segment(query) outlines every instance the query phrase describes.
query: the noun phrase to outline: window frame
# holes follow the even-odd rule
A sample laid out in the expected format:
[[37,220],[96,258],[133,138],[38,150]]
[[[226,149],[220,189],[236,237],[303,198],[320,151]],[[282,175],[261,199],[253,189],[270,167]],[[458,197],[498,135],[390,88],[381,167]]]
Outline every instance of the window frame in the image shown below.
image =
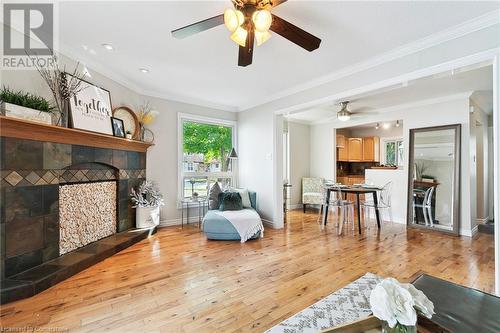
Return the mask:
[[403,146],[403,151],[405,148],[405,142],[403,137],[388,137],[386,138],[382,138],[381,141],[382,142],[381,149],[382,156],[381,161],[382,164],[385,165],[387,164],[387,151],[386,147],[388,142],[389,143],[394,142],[395,144],[395,149],[396,165],[399,169],[403,169],[404,165],[405,154],[403,152],[403,156],[401,161],[399,161],[398,156],[398,150],[397,152],[398,146],[397,142],[402,142]]
[[235,175],[232,170],[229,172],[185,172],[183,166],[183,159],[184,155],[183,144],[183,125],[184,121],[201,123],[211,125],[220,125],[232,128],[232,145],[238,152],[237,137],[237,122],[232,120],[214,118],[179,112],[178,114],[177,131],[178,140],[177,138],[178,153],[177,157],[178,163],[178,168],[177,172],[178,176],[177,199],[178,203],[177,207],[180,208],[180,201],[186,198],[183,196],[184,190],[184,178],[188,176],[197,177],[213,177],[230,178],[233,185],[235,182]]

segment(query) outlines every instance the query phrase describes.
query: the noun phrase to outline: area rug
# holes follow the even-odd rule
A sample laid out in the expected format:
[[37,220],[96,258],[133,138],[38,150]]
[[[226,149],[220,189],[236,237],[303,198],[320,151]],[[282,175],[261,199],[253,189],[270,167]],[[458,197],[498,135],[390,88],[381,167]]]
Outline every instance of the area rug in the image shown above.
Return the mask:
[[324,298],[267,331],[269,333],[304,333],[315,332],[349,323],[367,317],[371,314],[369,299],[371,291],[382,279],[378,276],[371,273],[368,273],[341,289]]

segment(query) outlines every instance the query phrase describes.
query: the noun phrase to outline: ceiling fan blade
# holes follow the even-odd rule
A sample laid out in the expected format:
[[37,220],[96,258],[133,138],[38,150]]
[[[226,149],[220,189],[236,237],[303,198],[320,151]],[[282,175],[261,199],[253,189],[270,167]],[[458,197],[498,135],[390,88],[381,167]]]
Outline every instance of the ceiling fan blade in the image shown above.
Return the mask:
[[245,47],[239,46],[238,66],[245,67],[251,64],[252,64],[253,53],[254,45],[254,32],[251,28],[248,32],[247,36],[246,45]]
[[[288,0],[258,0],[257,3],[257,8],[259,9],[263,9],[270,10],[273,8],[278,6],[287,1]],[[234,2],[232,3],[242,1],[240,0],[231,0]]]
[[221,14],[189,25],[172,31],[172,36],[179,39],[182,39],[203,31],[208,30],[217,26],[224,24],[224,16],[225,15]]
[[270,29],[271,30],[294,43],[311,52],[319,47],[322,40],[296,26],[273,14],[273,20]]
[[287,1],[288,0],[271,0],[273,8],[274,7],[276,7]]
[[372,111],[377,109],[373,107],[359,107],[352,110],[350,111],[354,113],[364,114],[368,113],[372,113],[374,112]]

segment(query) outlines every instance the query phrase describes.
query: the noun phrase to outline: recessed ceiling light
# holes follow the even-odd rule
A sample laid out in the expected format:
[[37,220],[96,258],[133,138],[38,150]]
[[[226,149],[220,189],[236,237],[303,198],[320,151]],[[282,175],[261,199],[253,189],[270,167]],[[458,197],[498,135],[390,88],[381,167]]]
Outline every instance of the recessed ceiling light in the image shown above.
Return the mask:
[[384,129],[389,129],[391,126],[391,124],[389,123],[385,123],[382,125]]
[[104,48],[109,51],[113,51],[114,49],[112,45],[110,44],[104,43],[102,44],[101,44],[103,48]]
[[149,73],[149,69],[144,68],[140,68],[139,71],[143,73]]

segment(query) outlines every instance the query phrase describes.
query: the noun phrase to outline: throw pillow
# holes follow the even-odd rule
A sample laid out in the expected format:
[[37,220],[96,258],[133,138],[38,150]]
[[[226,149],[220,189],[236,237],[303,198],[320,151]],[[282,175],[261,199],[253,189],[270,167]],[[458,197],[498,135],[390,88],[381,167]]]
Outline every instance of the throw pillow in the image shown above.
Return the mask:
[[244,208],[252,208],[250,197],[249,193],[247,189],[235,188],[231,190],[234,192],[238,192],[240,195],[242,199],[242,204]]
[[243,209],[242,200],[240,194],[237,192],[224,192],[220,193],[218,198],[219,202],[219,210],[222,211],[237,210],[241,210]]
[[215,182],[210,189],[209,194],[209,209],[212,210],[219,209],[219,194],[223,192],[222,191],[218,182]]

